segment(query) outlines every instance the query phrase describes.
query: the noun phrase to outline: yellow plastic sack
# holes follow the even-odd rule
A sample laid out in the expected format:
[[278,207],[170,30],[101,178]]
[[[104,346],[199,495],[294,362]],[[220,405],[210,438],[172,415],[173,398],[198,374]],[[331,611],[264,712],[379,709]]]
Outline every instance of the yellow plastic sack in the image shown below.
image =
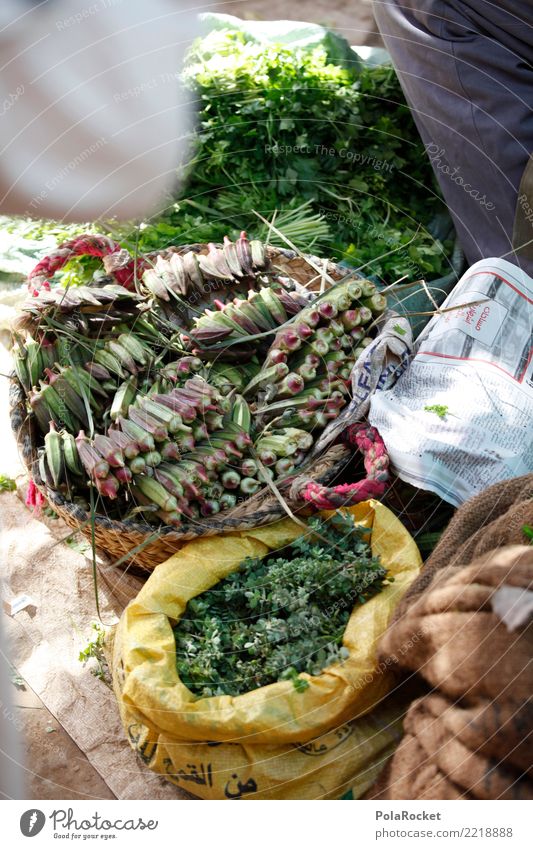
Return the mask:
[[396,581],[352,613],[342,641],[351,653],[343,663],[330,666],[318,676],[303,675],[311,686],[299,693],[290,681],[278,682],[238,696],[195,697],[178,679],[172,625],[181,617],[189,600],[212,587],[236,568],[248,556],[260,558],[301,536],[302,527],[288,518],[266,527],[192,541],[157,568],[134,601],[128,605],[115,632],[113,652],[113,680],[122,720],[129,740],[147,766],[189,792],[207,799],[241,798],[264,799],[292,799],[339,798],[351,787],[356,799],[372,784],[384,762],[392,752],[400,734],[401,709],[396,698],[382,701],[394,682],[387,669],[377,667],[376,644],[386,628],[394,608],[420,569],[421,559],[415,543],[396,517],[377,501],[368,501],[349,509],[357,522],[371,530],[371,546]]

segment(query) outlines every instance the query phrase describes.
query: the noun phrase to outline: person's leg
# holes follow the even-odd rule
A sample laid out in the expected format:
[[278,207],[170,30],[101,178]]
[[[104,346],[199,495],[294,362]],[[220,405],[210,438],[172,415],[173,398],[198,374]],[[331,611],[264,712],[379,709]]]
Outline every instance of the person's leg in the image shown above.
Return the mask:
[[519,184],[533,146],[533,5],[525,0],[504,0],[498,3],[479,0],[374,0],[375,17],[400,79],[404,91],[470,264],[484,257],[505,255],[532,273],[533,265],[525,253],[520,259],[510,255]]

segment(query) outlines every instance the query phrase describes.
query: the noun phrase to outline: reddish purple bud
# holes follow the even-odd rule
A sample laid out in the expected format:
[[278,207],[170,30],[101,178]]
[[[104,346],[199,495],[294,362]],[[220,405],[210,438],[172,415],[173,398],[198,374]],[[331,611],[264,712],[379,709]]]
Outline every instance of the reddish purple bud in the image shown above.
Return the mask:
[[301,347],[301,340],[297,334],[291,329],[287,329],[281,333],[276,338],[276,344],[282,351],[293,352]]
[[178,442],[180,451],[186,452],[190,452],[194,450],[196,442],[194,436],[185,434],[182,436],[178,436]]
[[306,311],[304,315],[305,321],[308,325],[312,327],[316,327],[319,323],[321,319],[321,315],[317,309],[313,308],[308,311]]
[[131,470],[127,467],[124,467],[115,469],[115,475],[118,481],[124,484],[131,483],[133,476]]
[[272,451],[266,449],[259,452],[259,459],[264,465],[268,467],[274,465],[278,459],[276,454]]
[[116,499],[119,489],[119,482],[114,476],[110,475],[104,478],[95,478],[94,482],[99,493],[103,496],[112,499]]
[[331,319],[336,317],[338,313],[337,309],[334,304],[328,301],[321,301],[317,306],[318,311],[323,318],[327,319]]
[[279,386],[278,395],[295,395],[302,391],[305,385],[304,380],[299,374],[293,373],[288,373]]
[[344,312],[340,315],[341,322],[346,330],[351,330],[357,326],[361,324],[361,318],[359,309],[351,309]]
[[297,334],[301,340],[305,341],[313,335],[313,330],[306,323],[300,322],[294,325],[294,330]]
[[273,364],[286,363],[287,357],[287,353],[277,348],[274,348],[269,351],[268,358],[269,362]]

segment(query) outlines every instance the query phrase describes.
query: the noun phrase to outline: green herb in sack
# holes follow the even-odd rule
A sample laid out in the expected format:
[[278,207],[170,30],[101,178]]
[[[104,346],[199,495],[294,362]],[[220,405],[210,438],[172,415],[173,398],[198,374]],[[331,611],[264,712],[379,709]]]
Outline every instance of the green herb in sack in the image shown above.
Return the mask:
[[350,516],[337,514],[329,522],[314,518],[308,522],[310,532],[297,539],[284,557],[247,558],[238,569],[211,589],[190,601],[184,615],[175,628],[178,673],[183,683],[197,696],[236,695],[285,679],[292,680],[296,689],[301,692],[310,685],[299,673],[318,675],[323,669],[348,657],[348,650],[342,644],[342,638],[354,605],[364,603],[382,590],[391,579],[377,558],[372,556],[366,533],[355,526]]

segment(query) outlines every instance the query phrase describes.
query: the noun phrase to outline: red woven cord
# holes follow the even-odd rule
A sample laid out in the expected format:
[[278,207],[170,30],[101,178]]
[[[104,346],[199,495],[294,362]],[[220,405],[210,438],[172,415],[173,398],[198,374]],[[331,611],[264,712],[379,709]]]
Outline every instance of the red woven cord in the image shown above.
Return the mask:
[[344,484],[329,488],[310,480],[304,481],[302,489],[299,493],[300,497],[318,509],[333,509],[358,503],[373,498],[378,498],[383,495],[387,488],[389,480],[389,460],[384,442],[375,428],[363,423],[357,423],[348,427],[343,433],[342,437],[343,441],[355,446],[363,453],[365,469],[367,473],[367,478],[352,484]]
[[[40,287],[49,288],[50,283],[49,279],[71,259],[76,256],[88,255],[102,257],[115,253],[121,250],[120,246],[107,236],[101,235],[85,234],[60,244],[58,248],[40,261],[28,275],[28,286],[34,295],[38,294]],[[117,281],[125,285],[122,279],[131,282],[133,271],[122,269],[116,276]]]
[[135,266],[132,262],[131,265],[119,270],[115,271],[113,275],[118,283],[127,289],[133,289],[133,283],[135,276]]
[[140,278],[143,272],[146,268],[151,267],[151,262],[140,257],[136,260],[138,261],[133,260],[121,269],[117,269],[113,271],[113,275],[118,283],[128,289],[134,289],[134,283],[135,277]]
[[44,497],[35,484],[32,478],[30,478],[25,501],[26,506],[34,509],[36,513],[39,513],[44,503]]

